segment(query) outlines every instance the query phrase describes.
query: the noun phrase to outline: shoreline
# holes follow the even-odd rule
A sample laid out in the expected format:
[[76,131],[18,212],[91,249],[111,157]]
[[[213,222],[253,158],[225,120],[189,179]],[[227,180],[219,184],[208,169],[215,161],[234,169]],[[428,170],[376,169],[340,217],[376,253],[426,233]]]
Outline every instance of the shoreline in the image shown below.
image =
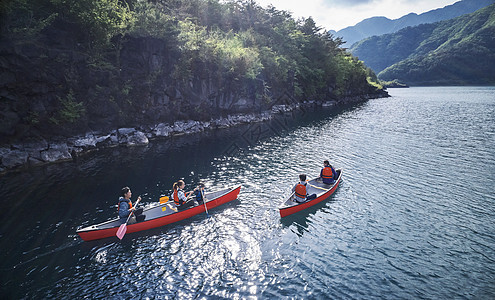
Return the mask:
[[0,176],[10,171],[23,170],[38,166],[77,159],[79,156],[88,154],[94,151],[120,146],[140,146],[149,144],[150,140],[197,133],[212,130],[228,128],[244,124],[263,122],[273,119],[277,115],[293,111],[300,108],[309,107],[320,107],[331,108],[339,106],[356,104],[376,98],[388,97],[387,93],[343,98],[338,101],[310,101],[295,104],[274,106],[269,110],[258,113],[249,113],[230,115],[206,121],[183,120],[174,122],[173,124],[163,123],[147,126],[140,126],[128,128],[119,128],[106,132],[91,131],[85,134],[68,138],[55,138],[49,141],[43,140],[32,142],[21,142],[13,144],[0,146]]

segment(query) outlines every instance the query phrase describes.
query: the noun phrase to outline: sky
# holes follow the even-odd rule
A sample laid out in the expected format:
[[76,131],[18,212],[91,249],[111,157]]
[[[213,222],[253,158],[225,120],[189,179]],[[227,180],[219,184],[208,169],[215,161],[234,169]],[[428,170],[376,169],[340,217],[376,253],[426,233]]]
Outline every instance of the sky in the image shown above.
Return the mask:
[[317,25],[328,30],[333,30],[337,31],[346,27],[352,26],[365,19],[376,16],[384,16],[390,19],[395,19],[412,12],[419,14],[449,5],[459,1],[460,0],[254,0],[264,8],[271,4],[277,9],[291,12],[293,17],[298,18],[302,17],[306,18],[311,16],[315,21]]

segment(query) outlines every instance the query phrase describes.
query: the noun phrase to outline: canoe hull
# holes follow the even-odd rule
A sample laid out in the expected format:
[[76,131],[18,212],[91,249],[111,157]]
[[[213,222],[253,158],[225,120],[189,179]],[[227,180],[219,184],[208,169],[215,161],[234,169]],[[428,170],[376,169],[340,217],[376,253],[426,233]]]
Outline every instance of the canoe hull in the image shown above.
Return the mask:
[[280,215],[282,218],[288,216],[306,209],[315,205],[321,202],[331,196],[335,191],[338,187],[341,181],[343,171],[340,169],[336,171],[339,172],[339,176],[333,185],[329,187],[326,191],[322,190],[315,199],[300,204],[294,205],[285,205],[279,208]]
[[[127,228],[126,234],[142,231],[163,226],[183,220],[205,212],[205,206],[203,204],[163,216],[128,225]],[[77,231],[80,237],[85,241],[89,241],[111,237],[115,237],[119,226],[115,226],[110,228],[102,229],[97,225],[81,229]],[[237,199],[241,186],[238,186],[222,196],[207,201],[206,206],[208,210]],[[142,213],[147,214],[146,210]],[[160,204],[159,208],[163,206]]]

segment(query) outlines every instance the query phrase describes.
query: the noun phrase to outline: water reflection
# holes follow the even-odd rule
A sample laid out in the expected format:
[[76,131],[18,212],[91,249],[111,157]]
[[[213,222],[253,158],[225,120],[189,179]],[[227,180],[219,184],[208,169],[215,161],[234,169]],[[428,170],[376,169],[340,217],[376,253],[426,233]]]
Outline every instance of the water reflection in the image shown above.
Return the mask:
[[295,229],[299,237],[302,237],[303,234],[309,230],[312,223],[313,218],[317,212],[324,214],[328,214],[332,213],[331,208],[331,204],[336,201],[332,199],[333,195],[325,200],[315,205],[295,214],[282,218],[280,218],[280,222],[283,226],[288,228]]
[[[493,90],[488,89],[484,99],[462,99],[458,95],[424,88],[399,91],[395,98],[374,100],[336,115],[323,111],[288,117],[284,129],[277,134],[266,134],[274,125],[264,124],[220,131],[153,141],[148,146],[102,150],[72,161],[0,177],[1,203],[6,210],[0,226],[2,242],[1,262],[1,295],[7,298],[243,298],[289,298],[298,295],[318,299],[380,298],[386,295],[393,299],[430,298],[490,298],[495,242],[492,220],[495,215],[491,187],[495,185],[493,145],[495,141]],[[152,230],[127,235],[121,242],[117,238],[83,243],[74,232],[78,226],[101,222],[114,216],[118,190],[127,184],[148,203],[155,202],[161,195],[169,193],[172,183],[182,176],[191,187],[201,179],[211,189],[242,184],[240,199],[193,218]],[[344,182],[330,198],[307,210],[280,220],[278,208],[301,172],[317,176],[324,158],[345,169]],[[458,115],[462,111],[470,121]],[[231,153],[232,145],[240,146]]]

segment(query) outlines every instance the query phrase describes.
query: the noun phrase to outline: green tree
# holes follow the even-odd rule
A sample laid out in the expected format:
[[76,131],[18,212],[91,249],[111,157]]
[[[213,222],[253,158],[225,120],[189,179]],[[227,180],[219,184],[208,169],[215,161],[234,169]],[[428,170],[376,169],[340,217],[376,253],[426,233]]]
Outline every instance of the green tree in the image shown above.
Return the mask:
[[86,41],[90,49],[100,49],[109,46],[111,38],[117,35],[125,33],[128,28],[130,28],[135,20],[134,12],[130,10],[128,3],[124,0],[51,0],[54,5],[59,9],[65,20],[76,23],[81,27],[81,31],[86,33]]

